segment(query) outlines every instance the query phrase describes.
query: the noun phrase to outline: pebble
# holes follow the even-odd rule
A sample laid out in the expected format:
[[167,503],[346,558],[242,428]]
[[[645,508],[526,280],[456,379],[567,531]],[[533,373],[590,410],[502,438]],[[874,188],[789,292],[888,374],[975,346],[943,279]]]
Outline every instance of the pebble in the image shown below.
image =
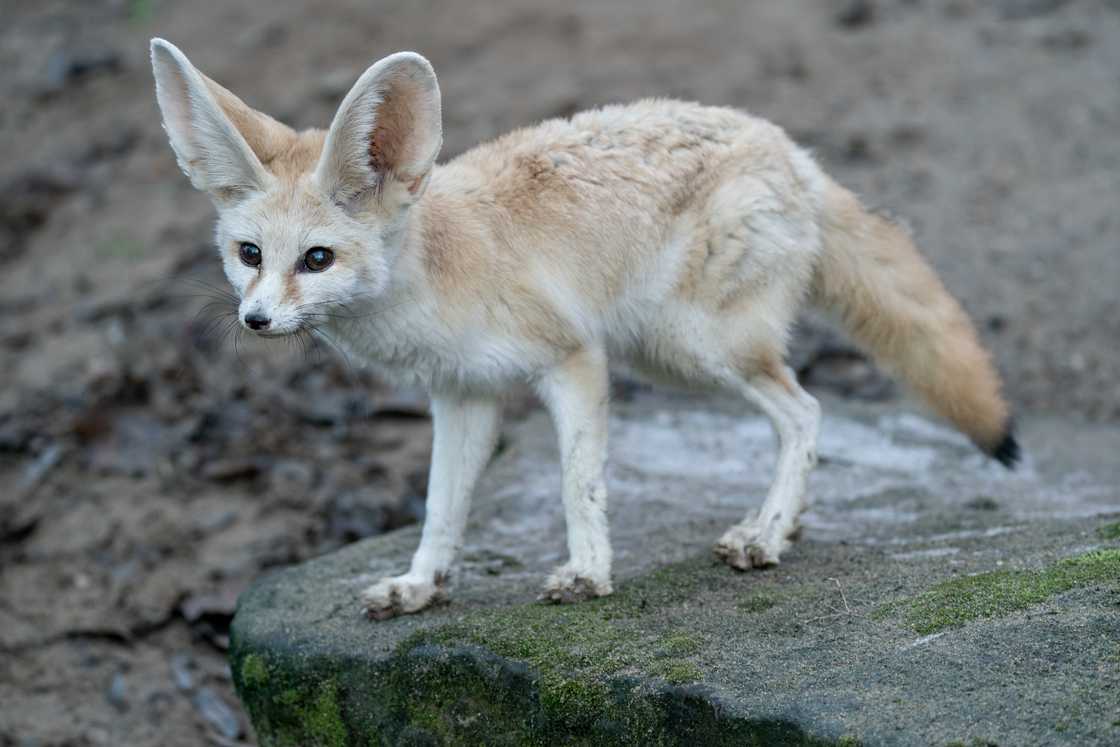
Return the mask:
[[169,661],[171,671],[172,679],[175,685],[180,691],[189,692],[193,690],[195,685],[192,670],[194,667],[194,662],[187,654],[179,653],[172,656]]
[[202,687],[196,693],[192,701],[195,707],[206,722],[216,730],[218,734],[228,739],[235,739],[240,735],[242,730],[240,720],[235,712],[214,690],[208,687]]
[[107,698],[111,705],[119,711],[123,712],[128,709],[126,680],[123,673],[117,672],[112,678],[107,694]]
[[259,472],[259,467],[257,463],[249,459],[234,458],[218,459],[207,463],[201,472],[204,479],[220,482],[227,482],[255,477]]

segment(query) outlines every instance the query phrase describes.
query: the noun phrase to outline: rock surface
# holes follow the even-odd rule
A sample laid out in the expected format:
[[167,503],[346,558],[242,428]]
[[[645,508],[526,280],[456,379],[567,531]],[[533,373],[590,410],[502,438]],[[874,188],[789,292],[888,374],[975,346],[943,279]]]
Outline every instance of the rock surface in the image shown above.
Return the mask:
[[1117,523],[1120,436],[1113,430],[1029,419],[1022,430],[1029,460],[1013,475],[983,460],[959,436],[918,416],[887,408],[828,401],[804,536],[776,569],[742,574],[710,560],[709,548],[722,529],[760,501],[775,453],[766,421],[731,401],[643,394],[614,408],[610,480],[617,591],[613,597],[573,606],[550,606],[533,600],[547,569],[563,559],[564,539],[554,438],[544,415],[530,418],[481,483],[450,603],[418,615],[373,624],[361,615],[356,593],[378,576],[403,571],[419,536],[416,528],[403,529],[260,579],[241,599],[233,625],[232,666],[237,687],[263,745],[487,743],[970,744],[1115,744],[1120,738],[1120,529]]

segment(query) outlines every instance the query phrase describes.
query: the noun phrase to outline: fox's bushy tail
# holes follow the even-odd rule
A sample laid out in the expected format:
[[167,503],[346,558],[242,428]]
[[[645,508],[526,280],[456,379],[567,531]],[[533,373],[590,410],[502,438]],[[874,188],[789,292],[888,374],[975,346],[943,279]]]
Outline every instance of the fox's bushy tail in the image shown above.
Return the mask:
[[970,320],[914,246],[908,233],[888,220],[867,211],[853,194],[830,181],[825,194],[822,222],[824,251],[814,274],[814,302],[834,314],[859,344],[866,347],[881,366],[903,378],[931,407],[969,437],[980,449],[1010,468],[1019,458],[1019,449],[1013,433],[1009,408],[1001,393],[1001,381]]

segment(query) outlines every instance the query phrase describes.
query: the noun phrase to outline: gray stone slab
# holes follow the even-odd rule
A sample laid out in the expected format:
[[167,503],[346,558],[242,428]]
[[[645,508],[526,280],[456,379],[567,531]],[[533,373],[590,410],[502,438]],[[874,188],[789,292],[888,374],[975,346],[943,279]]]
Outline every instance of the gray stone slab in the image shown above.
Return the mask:
[[543,414],[523,423],[481,483],[450,603],[422,613],[375,624],[362,616],[356,594],[379,576],[404,571],[420,533],[411,527],[266,576],[242,596],[233,626],[232,664],[235,681],[263,744],[613,743],[748,744],[1111,744],[1120,743],[1120,545],[1108,529],[1120,510],[1120,434],[1114,428],[1028,418],[1022,428],[1028,461],[1014,474],[986,461],[955,433],[905,409],[828,400],[804,536],[774,570],[739,573],[711,560],[710,547],[724,528],[760,502],[772,473],[774,450],[767,422],[732,400],[643,395],[613,408],[609,478],[617,592],[610,598],[562,608],[535,602],[537,587],[565,552],[555,439]]

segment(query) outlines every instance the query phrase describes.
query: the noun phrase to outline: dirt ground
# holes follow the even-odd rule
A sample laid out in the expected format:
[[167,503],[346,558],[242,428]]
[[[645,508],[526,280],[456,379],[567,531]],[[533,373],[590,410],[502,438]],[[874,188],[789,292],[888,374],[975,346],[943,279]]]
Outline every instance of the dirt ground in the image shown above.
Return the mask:
[[[256,106],[296,126],[322,126],[365,65],[392,51],[415,48],[433,60],[444,92],[445,158],[510,128],[594,105],[656,94],[740,106],[785,125],[843,182],[907,222],[950,288],[973,314],[1005,375],[1016,407],[1108,422],[1120,420],[1120,214],[1116,209],[1120,168],[1120,2],[1105,0],[678,2],[671,0],[470,3],[260,0],[202,4],[153,0],[7,1],[0,36],[0,436],[0,745],[235,745],[252,740],[231,689],[224,654],[234,598],[257,574],[422,517],[429,430],[422,397],[383,388],[358,366],[321,351],[262,346],[228,331],[219,267],[209,242],[212,207],[179,173],[159,125],[147,57],[147,39],[156,34],[178,43],[202,69]],[[812,333],[796,361],[808,381],[865,397],[891,393],[842,342]]]

